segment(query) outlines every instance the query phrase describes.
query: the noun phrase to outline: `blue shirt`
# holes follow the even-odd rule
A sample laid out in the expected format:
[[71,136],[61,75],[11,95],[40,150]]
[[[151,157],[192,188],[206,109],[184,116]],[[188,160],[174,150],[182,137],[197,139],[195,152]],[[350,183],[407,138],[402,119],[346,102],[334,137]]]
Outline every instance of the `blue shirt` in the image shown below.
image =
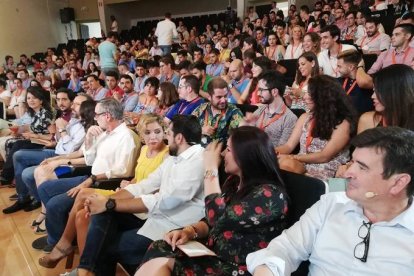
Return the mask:
[[131,92],[129,96],[129,94],[125,94],[121,102],[122,106],[123,106],[124,112],[132,112],[138,103],[139,97],[138,93],[134,92]]
[[189,115],[199,106],[203,103],[204,103],[204,99],[199,97],[199,98],[194,99],[193,101],[188,101],[190,102],[181,99],[169,109],[165,116],[166,117],[171,120],[174,116],[179,114],[184,115]]
[[115,61],[114,56],[116,52],[116,46],[114,43],[107,41],[103,41],[105,42],[100,43],[98,48],[99,52],[101,68],[117,68],[117,65]]
[[[249,83],[251,79],[245,78],[238,81],[232,80],[232,83],[234,87],[238,92],[241,95]],[[237,101],[232,94],[230,90],[229,93],[228,102],[233,104],[237,104]]]
[[177,74],[175,73],[174,72],[171,78],[172,79],[167,80],[166,76],[164,75],[162,75],[160,79],[160,83],[165,82],[169,82],[173,84],[177,89],[179,84],[180,78],[181,77]]

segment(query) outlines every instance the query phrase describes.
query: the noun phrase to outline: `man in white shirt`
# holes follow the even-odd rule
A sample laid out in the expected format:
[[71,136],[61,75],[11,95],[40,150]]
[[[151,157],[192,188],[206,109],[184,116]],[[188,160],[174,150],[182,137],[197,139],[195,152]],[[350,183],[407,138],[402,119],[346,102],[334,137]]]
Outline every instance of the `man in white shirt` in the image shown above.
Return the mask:
[[155,35],[158,39],[158,44],[161,49],[162,49],[163,53],[163,55],[166,55],[171,53],[171,47],[173,40],[173,38],[177,38],[178,34],[175,23],[171,21],[171,13],[167,12],[165,15],[165,20],[158,22],[155,33]]
[[319,65],[321,70],[323,74],[331,76],[336,78],[341,76],[337,68],[337,57],[340,52],[351,49],[356,50],[355,46],[340,43],[340,29],[335,25],[328,25],[321,29],[321,46],[325,49],[319,53],[318,58]]
[[[120,262],[132,275],[139,264],[147,249],[153,240],[162,239],[167,232],[198,221],[204,216],[203,174],[204,174],[203,155],[204,149],[199,145],[201,138],[201,128],[196,117],[179,115],[174,117],[167,131],[167,135],[170,155],[148,178],[136,184],[131,184],[114,194],[110,198],[96,194],[86,199],[85,206],[92,215],[85,248],[81,257],[78,273],[92,272],[98,275],[104,271],[106,275],[115,275],[116,262]],[[144,212],[148,213],[147,221],[142,221],[136,215]]]
[[345,175],[349,180],[346,192],[332,193],[324,196],[304,214],[298,222],[271,241],[267,248],[258,251],[247,256],[248,270],[255,275],[289,275],[305,260],[310,260],[309,275],[363,276],[376,275],[393,275],[408,276],[413,275],[414,267],[413,257],[414,239],[414,206],[412,205],[414,188],[414,131],[395,127],[369,129],[357,136],[352,143],[356,148],[353,154],[353,160]]
[[123,109],[121,104],[113,98],[106,98],[97,103],[95,110],[95,119],[98,125],[90,127],[87,132],[84,145],[83,152],[85,164],[91,166],[91,176],[86,175],[46,181],[39,185],[38,192],[40,197],[47,210],[46,221],[46,225],[48,233],[48,244],[53,246],[57,242],[62,234],[66,224],[67,215],[71,209],[74,202],[74,198],[82,188],[92,186],[96,180],[129,177],[133,176],[137,158],[138,144],[139,140],[136,134],[127,127],[123,120]]

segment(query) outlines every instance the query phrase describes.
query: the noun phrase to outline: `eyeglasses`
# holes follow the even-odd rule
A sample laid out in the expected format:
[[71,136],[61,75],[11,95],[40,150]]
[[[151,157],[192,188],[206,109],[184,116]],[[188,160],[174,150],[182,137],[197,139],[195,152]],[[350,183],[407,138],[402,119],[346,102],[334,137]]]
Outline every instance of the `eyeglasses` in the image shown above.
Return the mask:
[[97,118],[102,115],[108,112],[106,112],[105,110],[105,112],[97,113],[96,112],[94,117]]
[[355,246],[354,251],[354,257],[358,259],[363,262],[366,262],[369,248],[370,232],[370,231],[372,224],[371,222],[365,222],[363,221],[358,231],[358,236],[363,240]]

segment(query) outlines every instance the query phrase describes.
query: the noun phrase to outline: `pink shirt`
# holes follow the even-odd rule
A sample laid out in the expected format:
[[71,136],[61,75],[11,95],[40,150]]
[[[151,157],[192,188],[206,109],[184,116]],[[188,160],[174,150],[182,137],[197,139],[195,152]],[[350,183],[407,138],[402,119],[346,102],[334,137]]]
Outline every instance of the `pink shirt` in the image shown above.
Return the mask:
[[379,56],[376,61],[369,70],[367,74],[371,74],[375,73],[381,69],[389,66],[393,64],[405,64],[409,66],[411,66],[412,63],[414,59],[414,48],[412,47],[407,47],[407,48],[399,52],[400,53],[396,52],[394,48],[389,49],[388,51],[382,52]]

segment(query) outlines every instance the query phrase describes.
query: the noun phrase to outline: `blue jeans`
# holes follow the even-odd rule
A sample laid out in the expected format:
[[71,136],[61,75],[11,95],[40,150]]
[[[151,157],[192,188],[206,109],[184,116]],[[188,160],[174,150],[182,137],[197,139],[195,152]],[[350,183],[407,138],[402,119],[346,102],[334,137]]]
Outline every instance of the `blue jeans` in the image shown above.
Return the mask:
[[[40,200],[36,189],[28,189],[22,177],[23,170],[29,167],[38,165],[45,159],[51,157],[56,156],[55,151],[48,149],[21,149],[13,154],[13,162],[14,170],[16,185],[16,190],[20,201],[22,201],[26,198],[31,194],[36,200]],[[34,182],[34,187],[36,188],[36,184]],[[27,178],[29,181],[30,177]]]
[[48,243],[53,245],[57,243],[64,231],[67,221],[68,215],[74,203],[74,198],[67,196],[66,192],[72,188],[77,186],[89,177],[87,176],[77,176],[79,177],[65,178],[45,181],[38,188],[38,192],[41,200],[46,207],[46,227],[48,231]]
[[158,46],[160,47],[163,53],[163,57],[164,56],[171,53],[172,47],[171,45],[162,45]]
[[131,214],[112,212],[105,212],[100,214],[92,216],[88,231],[85,248],[81,257],[79,268],[83,268],[96,273],[96,275],[115,275],[116,267],[116,263],[120,262],[132,276],[139,265],[147,249],[152,242],[152,240],[144,236],[137,234],[138,229],[146,222]]

